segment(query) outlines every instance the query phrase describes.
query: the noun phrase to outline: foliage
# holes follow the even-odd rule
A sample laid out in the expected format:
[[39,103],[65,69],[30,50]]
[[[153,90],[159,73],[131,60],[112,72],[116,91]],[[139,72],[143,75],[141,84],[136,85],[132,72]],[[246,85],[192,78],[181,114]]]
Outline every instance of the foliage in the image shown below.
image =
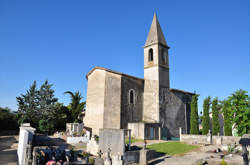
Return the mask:
[[191,107],[190,125],[191,128],[190,131],[191,134],[199,134],[199,123],[198,119],[199,121],[198,114],[198,104],[197,106],[198,96],[200,96],[196,94],[192,96]]
[[80,102],[83,97],[81,95],[79,91],[78,91],[74,93],[70,91],[67,91],[63,93],[68,94],[69,94],[71,98],[71,102],[69,106],[68,107],[69,111],[68,122],[82,122],[81,118],[80,120],[79,118],[80,114],[85,110],[85,102]]
[[220,131],[219,116],[219,108],[218,104],[218,100],[217,96],[214,100],[213,98],[212,105],[212,131],[213,135],[217,135]]
[[210,128],[210,120],[209,115],[210,103],[211,105],[210,98],[211,100],[210,96],[205,99],[204,100],[203,105],[203,109],[202,124],[202,133],[203,135],[207,135]]
[[36,82],[35,80],[31,86],[30,86],[29,90],[26,91],[26,94],[20,94],[22,95],[16,98],[18,103],[18,123],[20,124],[29,122],[32,126],[37,128],[38,126],[38,122],[41,116],[41,114],[39,111],[39,92],[36,88]]
[[27,122],[31,124],[31,126],[35,127],[39,132],[52,134],[55,130],[61,130],[62,124],[63,124],[64,129],[65,127],[67,115],[65,108],[63,105],[57,102],[58,99],[54,97],[54,91],[52,88],[53,85],[48,83],[47,79],[41,86],[39,90],[38,90],[36,85],[36,81],[35,80],[31,86],[30,86],[29,90],[27,90],[25,94],[21,94],[17,99],[18,105],[18,120],[19,124]]
[[17,118],[17,114],[13,112],[8,108],[4,108],[0,107],[0,130],[17,130],[18,128]]
[[250,132],[250,121],[249,123],[250,117],[250,98],[247,94],[247,93],[248,92],[241,89],[233,93],[232,96],[229,97],[229,100],[231,104],[231,114],[233,123],[234,123],[239,135],[240,136],[242,136],[244,134],[249,134]]
[[198,148],[198,146],[190,145],[178,142],[163,142],[165,143],[160,143],[149,145],[148,144],[147,148],[155,150],[157,152],[158,152],[170,155],[181,154],[192,150],[196,148]]
[[50,121],[48,120],[50,119],[44,119],[46,118],[39,120],[39,130],[43,133],[45,133],[52,134],[55,129],[54,127],[54,123]]
[[232,136],[232,124],[231,109],[231,104],[229,100],[226,100],[222,101],[223,108],[222,109],[222,110],[224,118],[224,135],[227,136]]

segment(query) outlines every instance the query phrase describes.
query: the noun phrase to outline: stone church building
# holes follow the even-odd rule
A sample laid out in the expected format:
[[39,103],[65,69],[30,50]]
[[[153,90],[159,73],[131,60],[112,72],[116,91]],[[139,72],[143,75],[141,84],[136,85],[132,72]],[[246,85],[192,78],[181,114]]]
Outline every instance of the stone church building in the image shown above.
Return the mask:
[[86,114],[84,120],[84,125],[92,130],[92,134],[99,134],[99,129],[102,128],[127,129],[132,129],[132,137],[143,139],[161,139],[166,140],[180,137],[179,136],[179,127],[182,127],[183,133],[189,133],[190,127],[190,106],[191,98],[194,93],[187,92],[182,90],[170,88],[169,77],[169,62],[168,53],[169,47],[167,44],[156,15],[155,13],[153,19],[144,48],[144,79],[100,67],[94,67],[86,76],[88,82],[86,106]]

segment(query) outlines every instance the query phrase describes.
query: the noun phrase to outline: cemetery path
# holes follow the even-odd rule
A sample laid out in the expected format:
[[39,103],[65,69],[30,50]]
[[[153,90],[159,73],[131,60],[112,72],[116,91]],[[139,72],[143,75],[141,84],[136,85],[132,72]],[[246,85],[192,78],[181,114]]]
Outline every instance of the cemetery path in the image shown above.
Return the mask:
[[17,163],[17,156],[18,136],[0,136],[0,165],[16,165]]

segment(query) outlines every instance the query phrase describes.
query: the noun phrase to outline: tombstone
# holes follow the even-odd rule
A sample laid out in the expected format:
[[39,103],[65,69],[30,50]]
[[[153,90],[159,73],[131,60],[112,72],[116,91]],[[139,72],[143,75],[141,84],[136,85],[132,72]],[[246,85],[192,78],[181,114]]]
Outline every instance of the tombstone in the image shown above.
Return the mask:
[[147,165],[147,156],[148,150],[144,148],[140,150],[139,164],[142,165]]
[[104,165],[109,165],[113,164],[111,163],[112,161],[111,162],[110,152],[111,152],[110,148],[108,148],[106,153],[104,153]]
[[99,144],[99,149],[104,153],[108,153],[110,149],[113,155],[117,155],[118,153],[122,156],[124,155],[125,149],[125,134],[123,129],[100,129]]
[[212,144],[212,133],[210,129],[207,135],[207,142],[209,142],[209,144]]
[[96,141],[93,135],[91,139],[87,144],[87,152],[91,153],[93,155],[97,156],[98,154],[99,146]]
[[27,153],[27,149],[28,143],[31,143],[33,139],[34,131],[37,129],[30,127],[30,123],[24,123],[26,124],[22,124],[20,128],[19,136],[18,151],[17,150],[18,157],[18,164],[20,165],[24,165],[29,162],[28,161],[26,158]]
[[249,165],[248,155],[249,153],[247,150],[247,146],[250,146],[250,134],[244,134],[240,140],[239,143],[240,144],[242,145],[242,152],[243,152],[242,154],[244,165]]
[[119,153],[117,154],[112,156],[112,165],[123,165],[123,163],[121,155]]

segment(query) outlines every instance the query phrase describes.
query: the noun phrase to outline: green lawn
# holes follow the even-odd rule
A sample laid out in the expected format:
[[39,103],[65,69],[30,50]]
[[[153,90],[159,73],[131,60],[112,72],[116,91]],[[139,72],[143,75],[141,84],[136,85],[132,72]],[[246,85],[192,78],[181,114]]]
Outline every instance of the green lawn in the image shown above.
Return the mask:
[[[137,139],[131,138],[131,144],[135,142],[143,142],[143,140],[141,139]],[[125,138],[125,143],[128,144],[129,143],[129,139],[127,138]]]
[[155,150],[157,152],[164,153],[170,155],[180,154],[190,151],[199,147],[200,146],[188,145],[183,143],[177,142],[163,142],[165,143],[161,143],[149,145],[148,144],[147,148]]

